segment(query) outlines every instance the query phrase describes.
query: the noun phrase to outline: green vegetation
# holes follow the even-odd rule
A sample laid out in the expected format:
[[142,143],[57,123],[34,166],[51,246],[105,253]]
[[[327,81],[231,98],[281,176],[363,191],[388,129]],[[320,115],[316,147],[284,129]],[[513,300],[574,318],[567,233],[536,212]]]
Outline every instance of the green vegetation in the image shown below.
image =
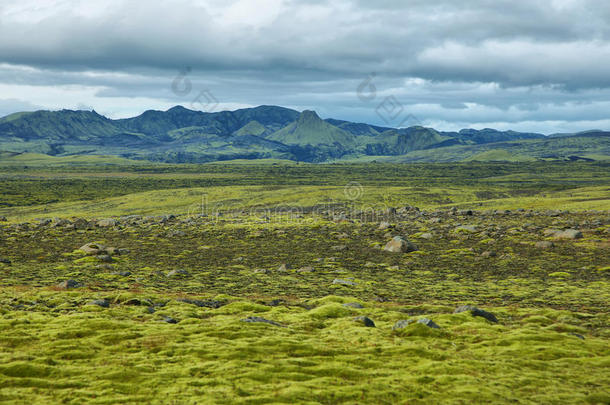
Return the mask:
[[[0,403],[292,403],[510,403],[610,403],[610,169],[605,162],[542,162],[446,164],[299,164],[270,161],[263,165],[246,162],[182,165],[139,162],[109,158],[88,159],[18,155],[1,160],[0,175],[0,229]],[[393,236],[401,236],[417,245],[416,251],[396,254],[382,249]],[[468,303],[495,314],[498,323],[454,309]],[[558,237],[554,230],[575,229],[571,239]],[[354,320],[361,315],[373,320],[375,328]],[[425,318],[432,320],[439,329],[415,321]],[[403,328],[393,328],[400,320],[414,320]]]
[[41,111],[14,114],[0,119],[0,150],[15,153],[38,153],[56,156],[89,155],[120,156],[124,158],[179,163],[200,163],[238,159],[275,159],[311,162],[352,161],[423,162],[498,161],[513,162],[555,160],[608,160],[610,155],[610,133],[596,130],[572,134],[560,134],[547,137],[541,134],[510,131],[464,129],[458,132],[443,132],[420,126],[405,128],[390,128],[330,119],[323,120],[313,111],[297,111],[276,106],[266,106],[214,113],[206,113],[177,106],[165,111],[147,111],[136,117],[111,121],[93,111]]

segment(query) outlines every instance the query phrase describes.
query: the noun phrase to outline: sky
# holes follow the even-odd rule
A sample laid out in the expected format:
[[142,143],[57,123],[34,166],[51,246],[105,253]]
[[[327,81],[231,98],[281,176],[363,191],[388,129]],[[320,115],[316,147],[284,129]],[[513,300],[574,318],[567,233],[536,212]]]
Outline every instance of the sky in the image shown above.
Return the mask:
[[39,109],[92,109],[111,118],[133,117],[148,109],[165,110],[175,105],[202,111],[232,110],[266,104],[317,111],[322,118],[334,118],[394,127],[423,125],[445,130],[492,128],[544,133],[569,132],[591,129],[610,129],[610,1],[599,0],[181,0],[157,2],[134,0],[0,0],[0,116]]

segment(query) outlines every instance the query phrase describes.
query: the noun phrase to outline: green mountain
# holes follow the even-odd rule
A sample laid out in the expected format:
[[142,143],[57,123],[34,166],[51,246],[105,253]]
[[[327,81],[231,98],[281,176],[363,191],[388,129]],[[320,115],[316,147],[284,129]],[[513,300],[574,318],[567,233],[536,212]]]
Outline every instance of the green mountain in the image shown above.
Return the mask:
[[267,137],[269,139],[277,141],[287,145],[314,146],[326,145],[327,146],[335,146],[339,148],[349,149],[353,148],[356,143],[355,136],[323,120],[313,111],[305,110],[299,116],[297,120]]
[[343,160],[372,160],[404,162],[495,160],[501,161],[610,159],[610,132],[597,130],[566,134],[554,134],[548,137],[541,134],[510,131],[464,129],[458,132],[443,132],[420,126],[405,128],[390,128],[333,119],[322,120],[313,110],[300,112],[287,108],[266,105],[258,107],[212,113],[190,110],[178,105],[166,111],[149,110],[135,117],[115,120],[109,119],[93,111],[74,111],[70,110],[23,112],[0,118],[0,152],[21,153],[40,153],[55,156],[94,155],[110,155],[124,158],[171,162],[203,162],[233,159],[287,159],[296,161],[319,162]]

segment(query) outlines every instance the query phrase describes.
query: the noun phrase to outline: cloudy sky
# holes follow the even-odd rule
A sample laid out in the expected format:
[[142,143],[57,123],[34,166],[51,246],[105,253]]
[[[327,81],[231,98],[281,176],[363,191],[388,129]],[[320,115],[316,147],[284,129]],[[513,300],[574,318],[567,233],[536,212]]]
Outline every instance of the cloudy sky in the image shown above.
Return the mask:
[[603,0],[241,0],[181,0],[158,2],[131,0],[0,0],[0,116],[19,111],[39,109],[91,109],[113,118],[137,115],[147,109],[166,109],[179,103],[187,108],[218,111],[267,104],[315,110],[322,116],[390,126],[426,125],[445,130],[489,127],[548,133],[593,129],[610,129],[610,2]]

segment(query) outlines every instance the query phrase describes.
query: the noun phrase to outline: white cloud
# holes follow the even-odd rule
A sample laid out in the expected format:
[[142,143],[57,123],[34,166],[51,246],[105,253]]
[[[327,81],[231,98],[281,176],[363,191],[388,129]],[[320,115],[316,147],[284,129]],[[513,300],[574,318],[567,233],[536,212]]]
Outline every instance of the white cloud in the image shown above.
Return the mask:
[[[572,127],[604,122],[610,96],[610,77],[606,72],[610,59],[610,5],[593,0],[503,0],[425,1],[382,0],[373,2],[358,0],[178,0],[156,4],[141,0],[54,0],[44,1],[0,2],[0,89],[3,99],[21,100],[14,108],[34,105],[49,108],[75,108],[82,104],[116,117],[131,115],[149,108],[163,109],[176,104],[188,105],[192,100],[171,93],[171,83],[180,69],[190,66],[193,91],[210,91],[222,107],[276,104],[296,108],[314,108],[325,116],[385,125],[374,110],[385,97],[393,96],[423,122],[447,127],[488,125],[521,127],[531,125],[532,129],[554,132],[558,126]],[[356,96],[356,88],[371,72],[375,72],[376,99],[366,103]]]

